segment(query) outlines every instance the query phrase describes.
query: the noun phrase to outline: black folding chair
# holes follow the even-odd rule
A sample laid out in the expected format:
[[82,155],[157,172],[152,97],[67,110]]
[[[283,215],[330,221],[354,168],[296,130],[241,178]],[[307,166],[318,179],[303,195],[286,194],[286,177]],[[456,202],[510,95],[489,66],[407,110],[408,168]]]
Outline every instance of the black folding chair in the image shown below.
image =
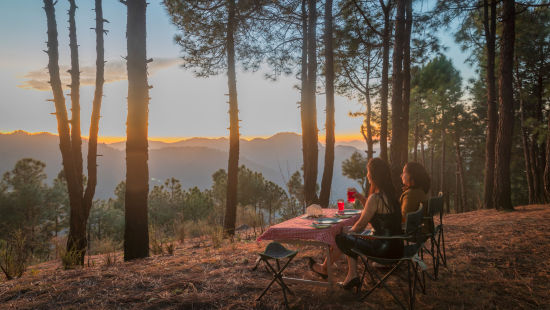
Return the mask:
[[[398,305],[405,309],[406,308],[396,295],[386,284],[387,279],[393,274],[399,275],[396,271],[405,264],[407,269],[408,297],[408,308],[413,310],[416,295],[417,283],[424,294],[425,292],[425,284],[423,274],[426,266],[419,256],[419,252],[426,238],[422,235],[421,230],[423,219],[423,208],[421,207],[418,211],[407,214],[404,234],[395,236],[379,236],[373,235],[367,236],[361,235],[357,235],[358,238],[386,240],[395,239],[402,241],[404,244],[404,252],[401,257],[393,258],[384,258],[367,255],[355,249],[352,249],[361,259],[364,266],[364,270],[361,279],[362,284],[367,273],[369,274],[371,281],[376,282],[361,298],[362,301],[371,294],[378,288],[383,287],[391,295]],[[369,266],[369,261],[373,261],[379,264],[391,266],[391,269],[381,276],[374,269]]]
[[[444,233],[443,218],[443,212],[444,200],[441,192],[438,197],[434,197],[430,198],[427,204],[427,210],[425,218],[424,216],[425,224],[425,235],[430,241],[430,246],[429,250],[425,245],[421,252],[421,256],[423,259],[423,253],[426,252],[432,256],[433,266],[433,275],[434,279],[438,279],[439,267],[442,263],[447,268],[447,259],[446,254]],[[439,222],[437,226],[433,218],[439,216]]]
[[[272,285],[276,282],[281,286],[283,293],[284,299],[284,303],[287,309],[289,307],[286,292],[288,291],[291,295],[295,295],[284,282],[282,273],[293,259],[297,255],[298,251],[294,251],[287,249],[278,242],[271,242],[266,248],[263,253],[258,253],[260,257],[260,262],[263,261],[268,269],[273,275],[273,279],[256,300],[257,302],[262,298]],[[284,264],[282,268],[279,260],[283,259],[288,258],[287,262]],[[269,262],[269,260],[275,260],[277,269],[274,268]]]

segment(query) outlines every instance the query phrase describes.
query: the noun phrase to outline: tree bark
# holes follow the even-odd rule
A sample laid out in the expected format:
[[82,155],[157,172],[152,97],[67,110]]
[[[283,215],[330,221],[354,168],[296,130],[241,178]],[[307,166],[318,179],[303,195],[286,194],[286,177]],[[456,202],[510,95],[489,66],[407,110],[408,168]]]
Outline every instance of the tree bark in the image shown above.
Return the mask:
[[82,152],[81,148],[82,144],[80,121],[80,94],[79,90],[80,86],[80,76],[79,61],[77,37],[76,33],[75,14],[77,8],[75,0],[69,0],[70,6],[69,11],[69,40],[71,63],[71,69],[67,71],[71,74],[71,83],[69,86],[71,90],[70,94],[71,102],[71,120],[70,124],[71,132],[71,148],[74,160],[79,183],[80,191],[83,192],[83,167]]
[[520,121],[522,142],[525,165],[526,177],[528,188],[528,199],[529,204],[533,204],[535,200],[535,196],[533,174],[531,158],[530,153],[531,155],[529,135],[527,128],[525,124],[526,118],[526,114],[524,102],[523,97],[523,85],[521,77],[519,73],[517,55],[516,57],[515,67],[516,75],[516,81],[518,93],[518,97],[520,109]]
[[[307,125],[308,87],[308,40],[308,23],[307,4],[307,0],[302,0],[301,5],[302,38],[302,45],[301,68],[301,94],[300,109],[301,115],[302,137],[302,148],[304,165],[305,167],[305,162],[308,155],[306,146],[307,144],[305,132]],[[304,202],[302,205],[303,213],[305,213],[307,205]],[[305,174],[304,177],[305,180]]]
[[392,180],[397,192],[401,193],[401,183],[400,176],[402,168],[401,162],[402,160],[402,145],[405,140],[401,128],[403,120],[403,71],[402,73],[404,43],[405,37],[404,31],[405,25],[404,19],[407,0],[397,0],[397,8],[395,24],[395,37],[393,55],[392,97],[391,103],[392,109],[392,136],[390,148],[390,160],[392,176]]
[[236,28],[236,7],[235,0],[230,0],[228,3],[227,43],[228,82],[229,94],[230,135],[230,143],[228,167],[227,200],[226,198],[226,211],[224,225],[224,231],[228,236],[233,236],[235,232],[236,213],[237,203],[239,147],[239,130],[238,109],[235,64],[235,47],[234,32]]
[[[68,12],[69,18],[69,40],[71,63],[71,69],[67,71],[71,74],[70,92],[71,104],[71,119],[70,123],[71,137],[71,156],[73,156],[76,179],[76,185],[78,189],[78,195],[82,198],[83,188],[83,167],[82,152],[81,148],[82,142],[80,124],[80,97],[79,93],[80,83],[80,76],[78,48],[75,19],[75,14],[77,7],[74,0],[69,0],[70,7]],[[78,208],[70,208],[70,213],[69,218],[70,222],[69,227],[69,234],[67,240],[67,251],[75,251],[79,258],[80,265],[84,265],[84,256],[87,248],[86,227],[87,218],[85,216],[82,202]]]
[[[82,198],[76,171],[76,166],[71,146],[70,128],[66,106],[60,78],[58,61],[59,59],[57,25],[55,15],[55,9],[53,0],[44,0],[44,8],[47,18],[47,27],[48,39],[47,44],[48,48],[47,52],[49,60],[48,67],[52,92],[54,97],[53,101],[55,106],[57,123],[63,166],[67,183],[69,198],[69,202],[71,210],[81,210],[82,206]],[[72,238],[68,238],[67,245],[69,251],[77,251],[77,253],[82,253],[81,262],[83,264],[83,254],[81,250],[85,250],[85,227],[82,232],[82,227],[75,225],[76,221],[70,221],[70,229],[73,233],[72,236],[84,236],[84,240]]]
[[387,147],[388,131],[388,105],[389,83],[389,57],[391,34],[392,26],[390,18],[391,16],[391,11],[392,1],[390,0],[385,5],[383,0],[379,0],[384,14],[384,23],[382,43],[382,62],[381,85],[380,94],[381,108],[380,146],[380,158],[387,162],[388,162],[388,151]]
[[333,5],[333,0],[325,0],[325,52],[326,102],[326,136],[325,157],[320,196],[319,200],[322,207],[328,207],[331,189],[334,165],[335,129],[335,124],[334,115],[335,111],[334,102],[334,70],[333,35],[333,17],[332,13]]
[[89,216],[97,183],[97,149],[99,125],[101,107],[103,95],[104,75],[104,66],[105,62],[104,57],[104,21],[102,7],[102,0],[95,0],[96,25],[95,29],[96,37],[96,66],[95,89],[93,100],[91,120],[89,134],[87,162],[87,166],[88,178],[86,187],[83,198],[83,202],[85,219],[87,220]]
[[464,174],[463,161],[462,154],[460,146],[461,133],[458,128],[458,116],[455,116],[455,127],[456,125],[455,134],[455,141],[456,161],[457,183],[458,181],[457,188],[460,190],[457,192],[460,208],[460,212],[465,212],[467,208],[466,195],[466,190],[464,180]]
[[149,186],[148,181],[149,177],[148,168],[148,119],[149,89],[147,77],[146,38],[146,0],[133,0],[127,2],[127,39],[128,103],[126,157],[125,223],[124,248],[124,257],[125,261],[149,256],[148,216],[147,209],[147,203]]
[[401,155],[401,166],[404,166],[408,161],[408,156],[409,152],[408,145],[409,121],[410,99],[410,89],[411,91],[410,83],[411,79],[410,68],[410,46],[413,16],[412,11],[412,0],[406,0],[405,20],[404,27],[403,65],[403,78],[402,111],[402,116],[401,129],[403,137]]
[[307,66],[308,76],[306,98],[303,114],[304,118],[303,125],[303,151],[304,173],[304,188],[306,203],[308,205],[319,202],[316,191],[317,179],[318,157],[318,136],[316,110],[316,71],[317,67],[316,44],[316,26],[317,20],[316,1],[312,0],[308,0],[308,42],[307,46],[308,62]]
[[515,0],[503,0],[503,6],[502,21],[503,25],[502,40],[502,44],[500,57],[499,94],[499,120],[496,144],[496,150],[494,194],[494,207],[500,210],[513,210],[513,206],[511,200],[510,166],[514,117],[513,112],[513,68],[514,52],[515,30]]
[[496,0],[491,0],[490,7],[487,0],[483,0],[484,8],[484,29],[487,51],[487,116],[487,130],[485,168],[484,195],[484,204],[485,208],[493,208],[493,193],[494,181],[495,159],[495,148],[498,117],[497,111],[496,96],[495,67],[495,51],[496,29]]
[[[446,184],[445,180],[446,172],[446,130],[444,125],[443,124],[441,131],[441,156],[440,177],[440,181],[439,179],[440,184],[439,189],[447,199],[448,194],[446,191]],[[447,213],[450,213],[450,206],[448,202],[447,205]],[[442,118],[444,118],[444,116],[442,113]]]

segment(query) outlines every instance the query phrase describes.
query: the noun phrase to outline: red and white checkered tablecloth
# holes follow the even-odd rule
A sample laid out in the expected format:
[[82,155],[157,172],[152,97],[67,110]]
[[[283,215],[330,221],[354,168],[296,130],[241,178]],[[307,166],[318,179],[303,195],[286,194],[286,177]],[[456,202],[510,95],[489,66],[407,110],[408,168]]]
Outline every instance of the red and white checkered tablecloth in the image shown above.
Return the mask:
[[[258,242],[264,240],[293,240],[318,241],[332,246],[336,246],[335,240],[335,236],[341,232],[344,226],[352,226],[359,218],[361,214],[357,214],[338,223],[333,225],[329,228],[321,229],[317,229],[310,226],[316,219],[301,219],[303,215],[272,226],[259,237],[257,239]],[[323,209],[323,217],[334,217],[338,209]]]

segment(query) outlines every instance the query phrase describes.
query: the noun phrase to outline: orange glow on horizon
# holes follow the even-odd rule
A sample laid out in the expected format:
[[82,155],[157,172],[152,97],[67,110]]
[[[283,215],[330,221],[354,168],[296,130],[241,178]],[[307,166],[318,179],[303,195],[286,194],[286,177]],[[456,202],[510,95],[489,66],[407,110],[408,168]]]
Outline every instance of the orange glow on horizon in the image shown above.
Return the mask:
[[[358,133],[341,133],[336,135],[336,142],[347,142],[355,140],[363,140],[362,134]],[[149,139],[151,141],[155,141],[167,143],[172,143],[197,137],[187,137],[183,136],[177,137],[168,137],[150,136]],[[122,142],[127,139],[123,136],[98,136],[98,142],[108,144]],[[48,134],[53,135],[59,135],[56,133],[48,132],[44,131],[40,132],[28,132],[23,130],[19,130],[9,131],[0,130],[0,134],[12,134],[20,132],[30,135]],[[248,140],[248,141],[259,138],[264,139],[270,138],[272,135],[268,136],[241,136],[241,139]],[[324,134],[319,134],[319,142],[324,144],[326,138]],[[212,139],[227,138],[227,136],[219,136],[215,137],[199,137],[201,138]],[[82,139],[88,139],[88,136],[83,136]]]

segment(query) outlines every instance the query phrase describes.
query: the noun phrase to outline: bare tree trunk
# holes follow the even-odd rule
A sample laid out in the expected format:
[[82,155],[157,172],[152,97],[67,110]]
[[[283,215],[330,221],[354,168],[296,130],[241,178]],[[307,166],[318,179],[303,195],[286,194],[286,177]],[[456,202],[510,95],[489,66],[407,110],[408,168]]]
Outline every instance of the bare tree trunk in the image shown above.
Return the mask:
[[532,169],[531,154],[528,130],[527,129],[525,124],[526,118],[526,114],[524,102],[523,97],[523,85],[521,77],[519,73],[517,55],[516,56],[515,68],[516,74],[516,82],[518,91],[520,110],[520,121],[522,141],[523,151],[525,163],[526,178],[528,186],[528,199],[529,204],[533,204],[535,200],[534,183]]
[[370,77],[368,73],[367,81],[366,102],[367,102],[366,121],[367,125],[366,130],[367,128],[367,133],[366,137],[367,143],[367,160],[374,158],[374,154],[372,132],[371,116],[372,114],[372,105],[370,96],[369,81]]
[[402,158],[402,144],[406,141],[401,128],[403,121],[403,71],[402,73],[404,43],[405,37],[404,33],[405,29],[404,21],[406,4],[406,0],[397,0],[397,8],[395,24],[395,37],[393,55],[392,97],[391,103],[392,109],[392,137],[390,147],[390,161],[392,176],[392,180],[397,192],[401,193],[401,183],[400,176],[402,168],[401,162]]
[[501,55],[500,60],[499,91],[499,118],[498,131],[496,143],[496,150],[494,194],[494,204],[496,209],[513,210],[513,206],[511,200],[510,166],[514,117],[513,102],[513,68],[514,52],[515,30],[515,0],[503,0],[503,7],[502,20],[503,25]]
[[[306,6],[307,8],[307,0],[302,0],[301,5],[302,36],[302,46],[301,69],[301,97],[300,108],[301,114],[302,136],[302,148],[304,164],[308,155],[306,145],[306,140],[305,129],[307,126],[307,119],[308,93],[308,55],[307,51],[308,43],[308,16]],[[303,213],[304,213],[307,206],[304,202],[302,205]]]
[[[71,135],[71,154],[74,160],[75,168],[75,173],[77,177],[78,194],[82,198],[83,188],[83,166],[81,146],[82,142],[80,126],[80,97],[79,93],[80,81],[80,75],[77,38],[75,20],[75,14],[77,7],[74,0],[69,0],[70,6],[68,13],[69,17],[69,41],[71,61],[71,68],[69,72],[71,76],[70,94],[71,100],[71,119],[70,123]],[[81,208],[71,208],[70,213],[70,225],[69,234],[67,240],[67,251],[75,251],[79,257],[80,264],[83,265],[87,242],[86,233],[86,225],[87,219],[83,211],[81,202]]]
[[316,112],[316,71],[317,67],[316,44],[316,26],[317,20],[316,1],[312,0],[308,0],[308,67],[308,77],[307,98],[304,112],[305,120],[303,128],[303,140],[304,182],[304,186],[306,205],[317,203],[318,199],[316,191],[318,162],[318,136]]
[[[49,60],[48,64],[48,68],[56,112],[55,113],[57,121],[61,153],[69,197],[69,202],[71,210],[81,210],[82,206],[82,198],[79,183],[79,177],[76,172],[76,166],[71,146],[70,128],[66,106],[60,78],[58,60],[59,60],[57,23],[56,22],[54,5],[53,0],[44,0],[44,8],[47,18],[47,25],[48,39],[47,44],[48,48],[47,52]],[[74,225],[75,221],[70,221],[70,229],[73,233],[72,236],[80,236],[84,235],[84,240],[68,239],[67,246],[70,251],[76,251],[85,250],[85,228],[82,233],[82,227]]]
[[334,115],[335,111],[334,102],[334,72],[333,37],[333,18],[332,14],[333,4],[332,0],[325,0],[325,55],[326,97],[326,142],[324,167],[321,185],[320,199],[320,205],[323,207],[328,207],[331,189],[334,164],[335,131],[335,124]]
[[387,147],[388,131],[388,105],[389,83],[389,57],[391,34],[392,26],[390,18],[391,16],[391,11],[392,1],[390,0],[385,5],[383,0],[379,0],[384,14],[384,23],[382,43],[382,65],[381,88],[380,92],[381,104],[381,117],[380,140],[380,158],[387,162],[388,162],[388,151]]
[[147,5],[145,0],[126,1],[127,11],[127,38],[128,102],[126,157],[126,176],[125,211],[124,257],[125,261],[149,256],[149,244],[147,202],[149,186],[148,159],[148,120],[149,86],[147,78],[146,37],[146,9]]
[[412,14],[412,0],[406,0],[406,4],[404,28],[403,64],[403,78],[402,111],[402,115],[401,130],[403,135],[401,155],[401,166],[404,166],[408,161],[408,157],[409,151],[408,147],[409,125],[410,95],[411,86],[410,85],[411,80],[410,67],[410,45],[412,26],[413,15]]
[[419,132],[418,115],[418,111],[415,116],[415,126],[414,137],[414,141],[413,158],[414,162],[418,162],[418,152],[419,136]]
[[464,175],[463,160],[460,145],[461,134],[458,127],[457,122],[458,124],[458,116],[455,115],[455,126],[457,126],[455,130],[455,147],[456,157],[457,187],[460,191],[457,191],[458,198],[460,206],[460,212],[465,212],[467,208],[466,195],[466,191],[464,181]]
[[79,183],[80,191],[83,192],[83,170],[82,149],[81,151],[82,142],[80,124],[80,94],[79,90],[80,86],[80,76],[79,61],[77,37],[76,33],[75,14],[77,7],[74,0],[69,0],[70,5],[69,12],[69,41],[71,60],[71,68],[69,72],[71,76],[70,94],[71,100],[71,122],[70,126],[71,130],[71,147]]
[[[447,199],[448,198],[448,194],[446,191],[446,184],[445,180],[446,172],[446,130],[444,125],[442,126],[441,135],[441,140],[442,138],[441,147],[441,158],[440,177],[440,181],[439,179],[440,184],[439,189]],[[447,205],[447,213],[450,213],[450,206],[448,202]],[[442,118],[444,118],[444,116],[442,113]]]
[[495,67],[495,51],[496,29],[496,17],[497,13],[496,8],[497,0],[490,0],[491,4],[489,8],[488,0],[484,0],[484,30],[487,48],[487,110],[487,118],[488,122],[487,129],[485,168],[484,197],[484,204],[485,208],[493,208],[493,193],[494,181],[495,159],[495,148],[498,117],[497,111],[496,96]]
[[239,130],[238,109],[235,64],[235,50],[234,31],[236,28],[236,7],[235,0],[229,0],[228,5],[227,48],[228,77],[229,99],[230,131],[230,143],[228,167],[228,175],[227,192],[226,209],[224,225],[224,233],[232,237],[235,232],[236,212],[237,204],[238,166],[239,156]]
[[423,130],[420,138],[420,142],[422,161],[423,166],[427,167],[426,166],[426,159],[425,152],[424,141],[425,135],[424,137],[424,132]]

